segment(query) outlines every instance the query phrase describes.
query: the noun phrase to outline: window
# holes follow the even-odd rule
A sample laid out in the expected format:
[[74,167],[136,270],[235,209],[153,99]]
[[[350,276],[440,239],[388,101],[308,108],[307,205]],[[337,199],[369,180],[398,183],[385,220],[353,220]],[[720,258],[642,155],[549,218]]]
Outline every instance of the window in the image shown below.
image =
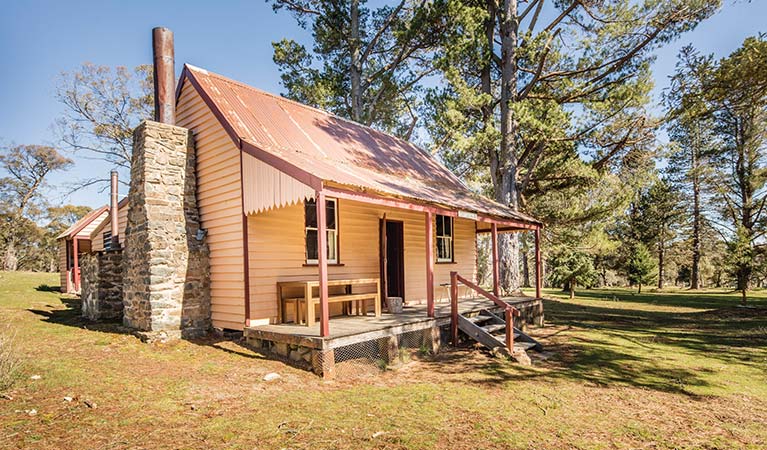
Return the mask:
[[[306,249],[307,263],[314,264],[318,263],[317,240],[317,225],[316,202],[313,198],[312,200],[305,201],[305,211]],[[337,214],[337,199],[326,199],[326,219],[327,241],[327,257],[328,263],[338,263],[338,245]]]
[[448,216],[438,215],[436,216],[437,262],[453,262],[453,218]]
[[111,237],[112,237],[111,231],[107,231],[103,233],[103,245],[105,250],[111,250],[112,248],[112,241]]

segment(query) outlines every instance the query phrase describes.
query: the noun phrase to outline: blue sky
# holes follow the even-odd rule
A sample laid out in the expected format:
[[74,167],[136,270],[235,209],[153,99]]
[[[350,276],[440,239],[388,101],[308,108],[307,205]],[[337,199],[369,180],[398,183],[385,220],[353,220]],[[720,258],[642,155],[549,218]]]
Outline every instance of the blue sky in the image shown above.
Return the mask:
[[[74,70],[86,61],[101,65],[122,65],[130,67],[151,63],[151,29],[156,26],[169,27],[175,34],[177,72],[186,62],[223,74],[268,91],[280,92],[279,74],[272,60],[271,42],[287,36],[305,42],[309,36],[287,13],[275,14],[267,3],[261,0],[241,1],[133,1],[23,1],[5,2],[0,17],[0,144],[55,144],[56,138],[52,125],[63,109],[54,98],[56,81],[61,72]],[[727,0],[721,12],[678,40],[660,50],[654,68],[656,94],[667,85],[667,77],[673,72],[677,51],[690,42],[702,52],[724,57],[738,47],[746,37],[766,30],[767,4],[758,0],[751,2]],[[50,181],[54,186],[110,170],[109,165],[75,156],[76,166],[66,173],[53,176]],[[72,203],[96,206],[106,203],[108,194],[92,189],[82,190],[65,198],[62,189],[52,189],[48,198],[54,203]]]

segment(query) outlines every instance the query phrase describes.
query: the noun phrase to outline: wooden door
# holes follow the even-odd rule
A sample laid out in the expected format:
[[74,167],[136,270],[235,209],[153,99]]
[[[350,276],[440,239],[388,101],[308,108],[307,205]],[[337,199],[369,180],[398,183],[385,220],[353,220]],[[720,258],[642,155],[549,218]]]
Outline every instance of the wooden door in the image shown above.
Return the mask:
[[394,221],[383,218],[380,223],[381,261],[380,260],[382,287],[382,298],[395,297],[400,297],[404,299],[405,294],[404,283],[404,223],[400,221]]

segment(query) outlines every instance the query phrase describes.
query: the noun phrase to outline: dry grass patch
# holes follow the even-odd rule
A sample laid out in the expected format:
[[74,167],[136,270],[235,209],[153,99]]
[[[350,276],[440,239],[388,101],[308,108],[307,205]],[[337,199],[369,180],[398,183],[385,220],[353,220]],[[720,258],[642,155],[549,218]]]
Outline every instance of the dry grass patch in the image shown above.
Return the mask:
[[[767,339],[759,330],[767,327],[763,312],[731,313],[727,294],[708,293],[699,303],[692,294],[649,295],[637,298],[624,291],[599,292],[578,297],[575,302],[552,300],[546,304],[549,326],[536,332],[548,348],[531,369],[496,360],[476,349],[449,349],[433,357],[415,357],[398,370],[326,382],[309,373],[268,358],[235,342],[210,339],[155,345],[144,345],[117,324],[92,324],[79,318],[78,302],[37,286],[54,283],[56,275],[0,274],[0,318],[12,318],[18,350],[25,361],[25,375],[9,392],[13,400],[0,399],[0,448],[250,448],[333,449],[620,448],[765,448],[767,444]],[[262,381],[270,371],[282,375],[278,381]]]

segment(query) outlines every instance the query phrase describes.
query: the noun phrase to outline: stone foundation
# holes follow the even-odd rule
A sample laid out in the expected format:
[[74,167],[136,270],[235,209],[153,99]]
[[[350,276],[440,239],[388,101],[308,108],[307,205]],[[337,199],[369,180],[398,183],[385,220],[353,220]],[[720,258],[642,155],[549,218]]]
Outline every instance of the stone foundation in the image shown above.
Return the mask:
[[124,311],[124,324],[139,331],[151,341],[151,334],[174,337],[195,337],[206,333],[210,327],[210,302],[209,255],[207,246],[196,239],[200,224],[196,199],[195,154],[191,132],[183,128],[145,120],[135,129],[129,198],[128,223],[123,243],[125,264],[123,295]]
[[81,268],[81,286],[82,316],[91,320],[121,320],[123,315],[123,292],[122,288],[123,278],[122,251],[117,250],[83,255],[80,260]]

